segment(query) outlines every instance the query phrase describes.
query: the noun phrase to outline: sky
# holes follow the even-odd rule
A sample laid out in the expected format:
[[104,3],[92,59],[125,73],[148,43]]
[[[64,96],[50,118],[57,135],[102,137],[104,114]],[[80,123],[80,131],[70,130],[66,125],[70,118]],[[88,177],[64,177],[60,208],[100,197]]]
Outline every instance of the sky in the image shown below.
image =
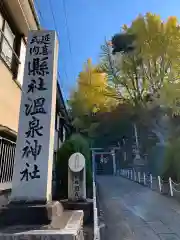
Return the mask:
[[176,16],[180,19],[180,0],[34,0],[41,25],[44,29],[55,30],[58,32],[59,47],[59,64],[58,62],[59,82],[62,90],[63,96],[67,99],[71,90],[75,87],[76,80],[80,71],[82,70],[84,64],[90,57],[95,65],[99,60],[101,50],[100,49],[101,45],[104,43],[105,39],[110,40],[113,35],[119,32],[122,25],[125,24],[129,24],[140,14],[144,14],[148,12],[159,14],[164,21],[169,16]]

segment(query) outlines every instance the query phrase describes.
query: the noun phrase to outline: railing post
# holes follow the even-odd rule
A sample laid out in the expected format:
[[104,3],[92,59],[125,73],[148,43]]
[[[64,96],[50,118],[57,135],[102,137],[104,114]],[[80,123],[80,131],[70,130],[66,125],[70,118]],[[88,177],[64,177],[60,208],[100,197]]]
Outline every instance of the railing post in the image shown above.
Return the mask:
[[[1,137],[0,138],[0,153],[1,157],[0,166],[0,177],[2,174],[3,162],[2,158],[3,154],[3,141]],[[0,182],[1,184],[1,180],[0,178]]]
[[116,175],[116,161],[115,150],[113,150],[111,151],[113,162],[113,175]]
[[170,190],[170,194],[173,198],[173,193],[172,182],[171,177],[169,177],[169,184]]
[[140,172],[138,172],[138,180],[140,184]]
[[145,186],[146,184],[146,175],[147,174],[143,173],[144,183]]
[[162,191],[161,179],[159,175],[158,178],[158,182],[160,194]]
[[133,180],[133,173],[131,169],[131,180]]
[[152,174],[150,174],[150,188],[152,188]]
[[136,181],[136,176],[137,178],[136,174],[136,171],[134,171],[134,181]]

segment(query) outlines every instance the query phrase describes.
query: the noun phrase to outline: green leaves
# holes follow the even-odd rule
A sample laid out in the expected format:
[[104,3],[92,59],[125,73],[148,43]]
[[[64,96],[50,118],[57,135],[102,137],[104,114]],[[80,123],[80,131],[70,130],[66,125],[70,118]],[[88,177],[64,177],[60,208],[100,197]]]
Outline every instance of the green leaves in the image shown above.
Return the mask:
[[[113,40],[117,46],[115,50],[119,49],[120,53],[113,56],[111,47],[106,41],[102,48],[100,67],[108,76],[108,82],[112,84],[114,87],[118,96],[125,101],[129,102],[135,106],[143,106],[146,108],[150,105],[147,102],[147,95],[151,95],[151,100],[155,101],[159,101],[159,94],[163,94],[163,91],[167,92],[164,88],[164,84],[168,84],[168,94],[164,94],[161,100],[164,99],[166,106],[172,106],[172,110],[176,108],[172,103],[176,101],[172,98],[174,89],[178,87],[175,83],[180,77],[180,30],[177,19],[175,17],[171,17],[164,23],[159,16],[148,12],[145,16],[140,15],[138,18],[133,21],[130,27],[124,25],[121,33],[114,36]],[[134,44],[135,48],[134,51],[126,52],[126,46],[130,45],[130,41],[136,40]],[[135,36],[135,39],[131,39],[131,36]],[[170,94],[170,89],[172,90]],[[165,100],[165,95],[167,96]]]

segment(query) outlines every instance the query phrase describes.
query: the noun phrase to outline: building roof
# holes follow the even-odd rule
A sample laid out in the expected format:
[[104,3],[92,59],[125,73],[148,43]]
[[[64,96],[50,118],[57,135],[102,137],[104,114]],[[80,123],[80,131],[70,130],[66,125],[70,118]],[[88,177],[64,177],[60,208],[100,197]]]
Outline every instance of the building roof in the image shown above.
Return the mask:
[[38,30],[39,29],[41,29],[40,22],[35,8],[34,1],[32,0],[28,0],[28,2],[31,8],[34,18],[36,22]]

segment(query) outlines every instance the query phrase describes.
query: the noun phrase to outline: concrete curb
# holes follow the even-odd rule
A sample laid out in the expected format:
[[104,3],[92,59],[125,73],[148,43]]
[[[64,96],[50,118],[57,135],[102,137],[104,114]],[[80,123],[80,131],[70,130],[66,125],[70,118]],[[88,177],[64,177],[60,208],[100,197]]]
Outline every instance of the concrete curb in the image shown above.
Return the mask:
[[98,216],[98,218],[100,235],[100,239],[105,239],[105,229],[106,227],[104,217],[104,213],[102,209],[103,209],[101,205],[101,197],[99,185],[100,184],[96,183],[97,199]]

